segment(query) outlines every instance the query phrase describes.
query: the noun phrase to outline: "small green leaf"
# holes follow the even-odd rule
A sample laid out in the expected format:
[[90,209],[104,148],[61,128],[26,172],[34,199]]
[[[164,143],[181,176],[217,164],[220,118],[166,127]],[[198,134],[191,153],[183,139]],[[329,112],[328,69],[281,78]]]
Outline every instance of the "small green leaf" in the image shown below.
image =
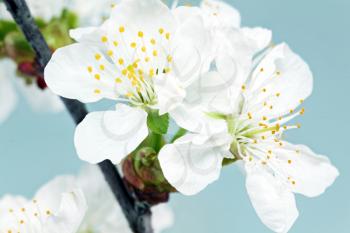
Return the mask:
[[169,124],[169,115],[167,114],[160,116],[158,111],[150,111],[148,114],[147,120],[147,124],[149,128],[153,133],[160,134],[166,134],[168,130]]

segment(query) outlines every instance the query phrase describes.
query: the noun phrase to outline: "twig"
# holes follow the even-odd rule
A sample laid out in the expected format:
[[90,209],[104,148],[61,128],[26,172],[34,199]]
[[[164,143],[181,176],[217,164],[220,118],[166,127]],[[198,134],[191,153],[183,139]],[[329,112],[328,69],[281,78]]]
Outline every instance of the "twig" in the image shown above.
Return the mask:
[[[119,203],[127,219],[132,230],[136,233],[152,233],[151,220],[151,213],[149,205],[147,203],[139,202],[137,198],[128,192],[119,173],[114,165],[108,159],[98,164],[115,197]],[[44,38],[36,25],[27,5],[25,0],[4,0],[8,10],[12,15],[14,19],[19,26],[36,54],[39,65],[42,72],[49,61],[51,57],[52,53]],[[83,120],[88,113],[84,104],[76,100],[68,99],[61,97],[62,100],[74,121],[78,124]]]

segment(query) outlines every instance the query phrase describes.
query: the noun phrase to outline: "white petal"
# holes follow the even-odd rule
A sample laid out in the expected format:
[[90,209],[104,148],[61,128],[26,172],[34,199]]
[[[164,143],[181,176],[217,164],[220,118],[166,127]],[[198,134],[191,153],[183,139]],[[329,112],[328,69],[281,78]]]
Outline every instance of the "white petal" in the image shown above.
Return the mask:
[[0,198],[0,210],[2,210],[0,213],[0,226],[2,226],[3,221],[2,221],[5,216],[8,215],[8,210],[13,209],[13,210],[17,209],[21,209],[28,201],[27,199],[21,196],[18,196],[6,195]]
[[73,191],[73,190],[78,188],[75,177],[71,176],[59,176],[50,181],[39,189],[35,195],[35,200],[37,200],[42,210],[49,210],[54,213],[58,212],[61,204],[61,194],[67,192]]
[[205,0],[201,2],[201,7],[204,12],[206,16],[206,18],[207,24],[213,27],[233,27],[237,28],[240,27],[241,17],[240,18],[240,13],[234,8],[228,4],[222,1],[214,0]]
[[[230,94],[230,100],[231,104],[227,104],[223,103],[224,105],[229,106],[224,113],[233,112],[231,108],[235,109],[239,103],[241,92],[241,87],[247,82],[253,65],[253,59],[256,54],[270,43],[271,39],[271,31],[260,28],[244,28],[242,29],[233,29],[223,32],[220,31],[215,33],[214,47],[216,52],[212,54],[212,64],[211,62],[212,71],[216,71],[220,80],[219,84],[213,86],[218,88],[214,89],[212,95],[226,96]],[[215,101],[211,104],[215,106],[217,101]],[[227,88],[230,93],[225,93]]]
[[87,231],[110,233],[120,232],[127,233],[131,232],[130,228],[119,205],[107,184],[103,175],[98,167],[94,165],[85,165],[77,178],[77,182],[79,186],[83,191],[87,201],[89,208],[86,214],[83,222],[80,228],[79,227],[79,232],[89,232]]
[[211,37],[209,31],[205,29],[204,23],[202,17],[198,16],[194,16],[187,20],[179,27],[172,44],[172,53],[173,59],[172,66],[172,70],[175,75],[182,82],[184,87],[188,86],[197,78],[200,73],[204,73],[209,65],[208,57],[211,52]]
[[[79,100],[83,102],[94,102],[104,98],[115,99],[118,95],[115,82],[115,78],[118,77],[116,67],[108,61],[99,49],[88,44],[82,44],[76,43],[56,50],[45,70],[45,80],[50,89],[56,94],[67,98]],[[98,53],[100,57],[98,62],[95,57]],[[101,70],[100,65],[104,66],[104,70]],[[91,72],[87,71],[89,66],[91,68]],[[99,79],[96,79],[95,75],[99,75]]]
[[278,164],[275,166],[279,166],[282,170],[289,178],[289,183],[293,182],[295,184],[291,184],[291,187],[294,192],[302,194],[309,197],[314,197],[324,193],[327,188],[332,185],[339,174],[337,168],[333,166],[327,157],[315,154],[311,149],[303,145],[293,145],[283,141],[284,146],[276,148],[272,151],[278,156]]
[[152,226],[155,233],[159,233],[166,229],[170,228],[174,223],[174,214],[172,210],[168,204],[159,204],[159,205],[152,207]]
[[[137,34],[138,30],[142,30],[146,33],[152,33],[156,34],[160,28],[164,28],[167,32],[173,32],[176,24],[176,21],[170,10],[162,1],[156,0],[141,1],[137,0],[129,0],[127,1],[123,1],[115,7],[113,9],[112,13],[111,20],[115,22],[113,26],[116,26],[115,23],[122,25],[126,28],[126,33],[130,30]],[[115,28],[111,29],[112,32]]]
[[78,229],[85,215],[87,208],[86,200],[82,191],[77,188],[77,183],[75,177],[71,176],[60,176],[49,182],[40,189],[35,196],[36,203],[38,210],[42,213],[50,212],[51,213],[46,215],[47,219],[43,224],[43,231],[46,232],[58,233],[62,232],[67,233],[75,233]]
[[[260,51],[270,44],[272,38],[272,34],[270,30],[262,28],[244,28],[240,29],[232,29],[224,33],[221,36],[217,38],[218,42],[218,46],[222,53],[226,53],[230,55],[232,60],[234,60],[236,64],[236,69],[243,69],[243,74],[242,75],[245,80],[249,74],[246,72],[251,72],[253,57]],[[224,43],[226,37],[229,44],[227,45]],[[239,72],[240,70],[235,71]]]
[[112,9],[111,5],[116,4],[117,4],[118,0],[101,0],[95,1],[75,0],[70,2],[70,9],[74,11],[78,16],[79,18],[79,25],[96,25],[100,24],[103,19],[109,16],[110,13]]
[[253,170],[247,169],[247,174],[246,187],[253,206],[262,222],[272,230],[278,233],[285,233],[289,231],[298,216],[298,212],[293,193],[282,183],[270,173],[259,167],[255,167],[251,169]]
[[[269,118],[275,118],[288,113],[293,110],[304,100],[311,94],[313,86],[313,77],[308,65],[285,44],[280,44],[271,50],[257,67],[253,74],[253,78],[249,88],[248,98],[249,104],[248,110],[255,112],[256,115],[261,116],[263,115]],[[262,107],[264,102],[266,102],[268,106],[273,106],[273,109]],[[253,106],[260,108],[259,112],[255,111]],[[266,89],[265,92],[261,90]]]
[[212,71],[206,73],[199,76],[199,78],[188,87],[186,89],[187,94],[185,101],[195,106],[201,106],[205,112],[218,112],[222,113],[231,114],[233,111],[232,101],[230,93],[230,88],[233,84],[235,80],[234,78],[235,74],[231,72],[231,74],[223,74],[217,71]]
[[6,120],[15,108],[17,101],[17,96],[13,87],[12,80],[10,79],[15,79],[16,66],[11,60],[7,59],[4,59],[0,60],[0,123]]
[[73,190],[73,191],[62,194],[62,197],[59,210],[55,215],[49,217],[45,223],[43,227],[43,232],[62,233],[75,233],[77,232],[84,217],[86,211],[88,207],[82,191],[80,190]]
[[244,27],[246,28],[242,28],[241,31],[246,39],[251,41],[250,42],[252,47],[252,53],[253,55],[265,48],[271,43],[272,37],[272,33],[270,30],[263,28],[258,28],[260,27],[254,28],[250,28]]
[[157,108],[158,108],[161,115],[170,111],[176,107],[179,103],[181,103],[186,94],[184,89],[182,88],[180,83],[177,79],[170,75],[166,76],[165,78],[165,76],[157,77],[153,80],[154,89],[157,95],[158,100],[158,104]]
[[231,138],[226,135],[219,135],[215,137],[209,137],[192,134],[188,134],[175,141],[173,144],[168,144],[162,148],[159,154],[159,161],[164,175],[168,182],[180,192],[186,195],[193,195],[201,191],[208,185],[218,179],[221,171],[222,163],[225,153],[229,153],[228,151]]
[[95,164],[107,159],[111,160],[115,164],[119,163],[122,159],[134,150],[148,135],[147,120],[147,113],[141,109],[137,108],[133,108],[123,104],[117,104],[115,111],[95,112],[88,114],[84,120],[77,126],[75,134],[75,145],[78,155],[83,160]]
[[79,42],[89,42],[100,43],[100,36],[99,36],[95,34],[99,32],[99,28],[97,27],[80,27],[82,28],[71,29],[69,32],[70,37],[76,41]]
[[[78,177],[78,182],[79,186],[83,191],[85,195],[89,208],[87,212],[80,230],[84,232],[92,228],[98,232],[114,232],[106,229],[114,228],[115,232],[118,227],[124,223],[127,227],[127,223],[124,218],[120,208],[109,188],[100,170],[97,166],[93,165],[87,165],[83,167],[83,168]],[[113,221],[109,221],[109,220],[113,214]]]
[[[22,208],[26,208],[28,203],[31,203],[27,199],[21,196],[18,196],[6,195],[0,199],[0,232],[8,232],[10,231],[15,232],[18,228],[19,222],[18,224],[19,219],[23,218],[27,220],[27,217],[25,213],[21,212]],[[26,225],[26,229],[28,229],[28,227],[31,231],[34,227],[29,217],[28,221]],[[32,231],[35,232],[37,231]]]
[[172,8],[172,12],[179,23],[182,24],[187,20],[192,18],[193,17],[197,16],[201,16],[202,13],[200,8],[196,7],[180,6],[173,9]]
[[207,115],[207,110],[201,106],[193,105],[189,103],[184,103],[179,105],[175,108],[169,112],[170,115],[174,120],[178,126],[192,132],[204,134],[208,135],[212,135],[218,133],[227,132],[227,125],[226,121],[219,119],[213,119]]

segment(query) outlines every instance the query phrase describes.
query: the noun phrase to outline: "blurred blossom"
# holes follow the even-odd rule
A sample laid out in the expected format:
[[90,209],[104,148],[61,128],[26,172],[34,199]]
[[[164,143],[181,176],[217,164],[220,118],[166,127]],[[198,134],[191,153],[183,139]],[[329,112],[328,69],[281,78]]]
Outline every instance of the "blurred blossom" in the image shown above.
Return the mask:
[[[1,232],[43,233],[51,232],[64,233],[116,233],[131,233],[131,231],[121,209],[110,190],[101,173],[97,167],[89,166],[85,166],[78,176],[74,176],[66,175],[57,177],[51,181],[38,191],[33,200],[29,201],[22,197],[6,195],[0,201],[0,228]],[[169,207],[163,204],[152,208],[153,214],[152,226],[156,233],[159,233],[173,224],[173,214]]]
[[42,233],[76,233],[81,223],[87,208],[84,196],[81,190],[76,189],[66,190],[66,192],[57,192],[61,189],[56,185],[65,185],[63,184],[57,184],[54,181],[47,184],[41,188],[32,200],[28,200],[24,197],[7,195],[0,199],[0,231],[3,232]]

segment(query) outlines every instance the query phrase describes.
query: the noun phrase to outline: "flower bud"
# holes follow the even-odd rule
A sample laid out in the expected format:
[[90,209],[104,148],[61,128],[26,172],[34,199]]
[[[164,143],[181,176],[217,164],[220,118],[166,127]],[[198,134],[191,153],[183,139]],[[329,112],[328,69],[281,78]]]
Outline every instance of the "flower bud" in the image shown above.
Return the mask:
[[153,148],[145,147],[140,149],[134,153],[128,156],[124,161],[122,166],[124,175],[128,185],[132,187],[137,195],[141,200],[146,200],[152,204],[156,204],[168,201],[169,195],[170,192],[174,192],[175,190],[165,179],[161,169],[158,161],[157,154]]

